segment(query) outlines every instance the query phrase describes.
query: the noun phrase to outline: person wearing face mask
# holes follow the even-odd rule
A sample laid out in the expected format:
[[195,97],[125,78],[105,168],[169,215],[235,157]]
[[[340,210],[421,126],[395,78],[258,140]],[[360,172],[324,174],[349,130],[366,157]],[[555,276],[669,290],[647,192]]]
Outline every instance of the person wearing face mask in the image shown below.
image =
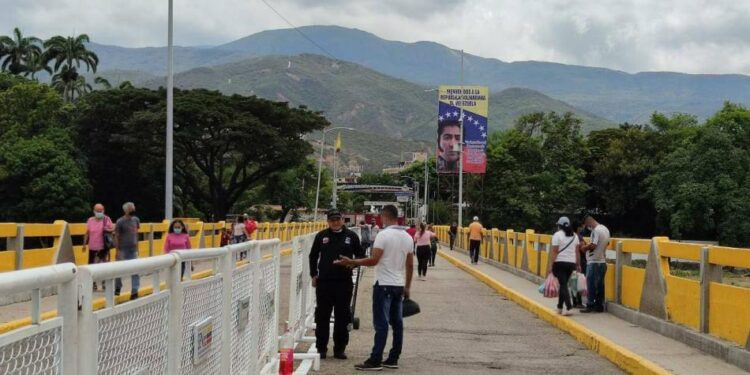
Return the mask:
[[[131,202],[126,202],[123,206],[124,215],[118,219],[115,225],[115,245],[117,249],[117,260],[129,260],[138,258],[138,232],[140,225],[140,220],[135,214],[135,205]],[[131,277],[131,300],[138,298],[138,292],[140,281],[140,276],[134,273]],[[115,283],[115,295],[119,295],[122,287],[122,282],[120,278],[116,278]]]
[[[167,254],[172,251],[175,250],[191,249],[191,244],[187,228],[181,219],[176,219],[171,222],[168,231],[168,233],[164,241],[164,253]],[[185,263],[182,263],[181,272],[181,276],[184,275],[185,267]]]
[[[104,206],[98,202],[93,208],[93,216],[88,219],[86,223],[86,231],[84,235],[83,250],[84,252],[88,250],[88,264],[93,264],[107,262],[109,259],[109,250],[112,240],[111,236],[114,229],[112,221],[104,212]],[[92,290],[97,291],[97,285],[94,281]]]
[[312,286],[316,288],[316,301],[317,305],[315,313],[316,331],[316,346],[321,359],[326,358],[329,338],[329,324],[332,311],[335,316],[333,338],[334,343],[333,348],[334,358],[341,359],[347,359],[345,352],[349,339],[348,325],[351,318],[350,304],[353,290],[352,268],[339,266],[333,263],[342,257],[355,258],[364,258],[365,254],[357,234],[344,226],[341,213],[335,209],[330,209],[327,214],[328,228],[318,232],[313,242],[309,257],[310,273],[312,280]]

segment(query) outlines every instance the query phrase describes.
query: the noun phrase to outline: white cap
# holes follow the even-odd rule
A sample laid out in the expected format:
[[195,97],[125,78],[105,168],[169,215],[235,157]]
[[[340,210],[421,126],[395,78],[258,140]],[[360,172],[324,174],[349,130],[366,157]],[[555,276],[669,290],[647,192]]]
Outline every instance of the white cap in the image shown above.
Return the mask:
[[478,216],[474,216],[473,219],[473,221],[479,221],[479,220]]
[[558,219],[557,224],[558,225],[565,227],[569,227],[570,225],[570,221],[568,217],[564,216],[563,216]]

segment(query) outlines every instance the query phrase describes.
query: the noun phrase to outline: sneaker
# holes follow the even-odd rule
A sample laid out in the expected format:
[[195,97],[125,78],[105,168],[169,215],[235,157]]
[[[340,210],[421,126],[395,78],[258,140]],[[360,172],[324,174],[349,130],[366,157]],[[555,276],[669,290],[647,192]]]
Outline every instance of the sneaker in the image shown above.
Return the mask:
[[580,313],[592,313],[596,312],[595,310],[588,307],[584,308],[586,309],[582,309],[581,308]]
[[563,314],[563,310],[560,308],[556,308],[556,311],[558,315],[562,315]]
[[564,313],[562,314],[565,316],[569,316],[573,315],[573,310],[571,309],[566,309]]
[[333,357],[337,359],[344,360],[345,360],[348,358],[344,351],[340,352],[338,352],[334,353]]
[[356,370],[365,371],[380,371],[384,368],[379,364],[376,364],[368,359],[364,362],[362,364],[358,364],[354,366]]
[[389,359],[385,361],[382,364],[383,367],[391,369],[398,369],[399,367],[397,360],[393,360]]

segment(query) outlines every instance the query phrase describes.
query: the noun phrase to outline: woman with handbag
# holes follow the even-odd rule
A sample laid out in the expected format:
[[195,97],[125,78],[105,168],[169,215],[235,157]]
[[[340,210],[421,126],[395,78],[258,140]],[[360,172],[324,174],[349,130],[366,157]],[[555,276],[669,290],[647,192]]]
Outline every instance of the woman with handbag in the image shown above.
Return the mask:
[[[552,247],[548,264],[547,274],[552,272],[557,279],[560,285],[558,298],[557,309],[557,313],[568,316],[572,314],[572,307],[570,291],[568,287],[568,282],[572,273],[576,271],[580,272],[580,256],[578,250],[579,239],[574,231],[568,218],[563,216],[557,221],[558,231],[552,236]],[[563,303],[566,309],[563,314]]]
[[[113,245],[112,235],[114,228],[113,222],[108,216],[104,214],[104,205],[97,203],[93,209],[94,216],[90,217],[86,223],[86,231],[84,235],[83,248],[84,252],[88,250],[88,264],[93,264],[107,262],[109,261],[109,250]],[[97,291],[97,285],[94,281],[92,290]]]

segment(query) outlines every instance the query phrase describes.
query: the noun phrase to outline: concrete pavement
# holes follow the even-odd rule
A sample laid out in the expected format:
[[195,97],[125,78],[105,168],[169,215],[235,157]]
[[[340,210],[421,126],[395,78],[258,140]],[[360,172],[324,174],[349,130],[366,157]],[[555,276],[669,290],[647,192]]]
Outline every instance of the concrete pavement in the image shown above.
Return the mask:
[[[454,375],[459,374],[618,374],[622,372],[607,360],[588,350],[574,339],[531,314],[514,303],[503,298],[490,288],[439,257],[436,267],[428,269],[427,281],[413,280],[412,296],[420,305],[422,313],[405,319],[405,342],[399,370],[382,370],[404,374]],[[322,361],[320,374],[347,374],[362,373],[354,370],[353,365],[366,359],[372,347],[373,339],[371,312],[371,294],[374,270],[367,269],[360,290],[360,303],[357,314],[361,320],[361,330],[352,331],[347,352],[350,359],[343,361],[330,358]],[[385,351],[390,349],[390,341]]]

